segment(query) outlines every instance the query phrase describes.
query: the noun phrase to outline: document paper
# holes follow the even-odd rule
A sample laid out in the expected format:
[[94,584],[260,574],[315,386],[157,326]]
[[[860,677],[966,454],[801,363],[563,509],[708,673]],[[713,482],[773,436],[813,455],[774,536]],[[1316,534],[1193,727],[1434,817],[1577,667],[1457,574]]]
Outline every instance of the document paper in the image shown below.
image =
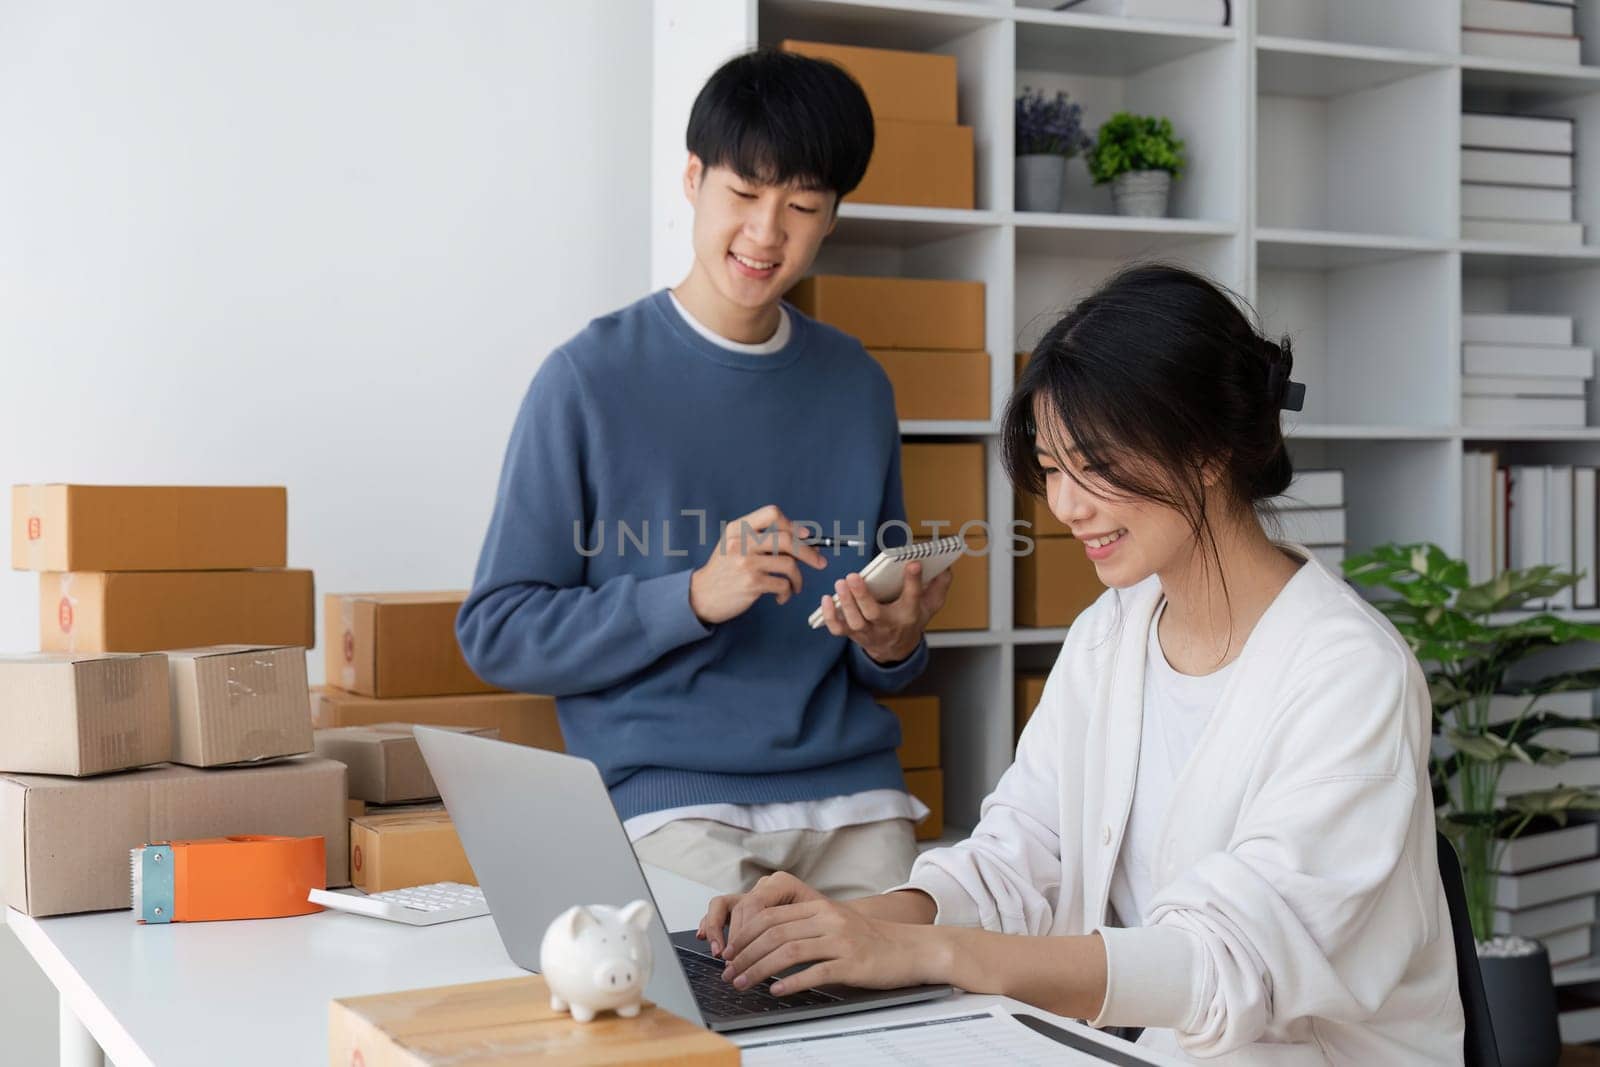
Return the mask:
[[916,1065],[920,1067],[976,1067],[993,1064],[1059,1067],[1064,1064],[1106,1064],[1106,1058],[1063,1045],[1023,1025],[1004,1012],[989,1011],[775,1040],[760,1040],[741,1046],[742,1062],[746,1067],[877,1067],[881,1065]]

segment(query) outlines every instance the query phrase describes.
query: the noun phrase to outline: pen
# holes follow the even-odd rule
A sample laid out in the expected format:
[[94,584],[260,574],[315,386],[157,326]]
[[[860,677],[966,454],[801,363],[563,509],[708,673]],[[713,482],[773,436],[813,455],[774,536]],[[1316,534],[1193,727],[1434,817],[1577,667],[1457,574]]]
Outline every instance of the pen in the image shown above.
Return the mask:
[[821,537],[802,539],[801,544],[816,547],[837,547],[860,548],[864,542],[854,538],[836,538],[824,536]]

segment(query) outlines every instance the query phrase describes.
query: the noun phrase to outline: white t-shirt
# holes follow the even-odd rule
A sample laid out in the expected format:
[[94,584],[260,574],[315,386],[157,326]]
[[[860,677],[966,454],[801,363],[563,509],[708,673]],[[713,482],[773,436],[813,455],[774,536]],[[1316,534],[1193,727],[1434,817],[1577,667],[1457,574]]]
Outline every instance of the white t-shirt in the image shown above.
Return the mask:
[[1129,817],[1108,895],[1119,925],[1130,928],[1144,925],[1149,901],[1155,889],[1152,874],[1154,856],[1175,783],[1194,750],[1214,710],[1238,660],[1210,674],[1198,676],[1182,674],[1169,664],[1160,646],[1158,628],[1165,602],[1154,614],[1147,646],[1141,735],[1135,787]]
[[[817,800],[760,804],[713,804],[685,806],[645,813],[626,820],[623,826],[631,841],[637,841],[668,823],[685,819],[706,819],[758,833],[798,830],[830,830],[888,819],[904,818],[916,821],[926,816],[930,810],[917,799],[899,790],[879,789]],[[730,350],[751,354],[767,354],[784,348],[792,329],[788,312],[780,307],[781,322],[773,337],[757,345],[743,344],[723,338],[695,319],[669,290],[673,306],[691,327],[712,342]]]

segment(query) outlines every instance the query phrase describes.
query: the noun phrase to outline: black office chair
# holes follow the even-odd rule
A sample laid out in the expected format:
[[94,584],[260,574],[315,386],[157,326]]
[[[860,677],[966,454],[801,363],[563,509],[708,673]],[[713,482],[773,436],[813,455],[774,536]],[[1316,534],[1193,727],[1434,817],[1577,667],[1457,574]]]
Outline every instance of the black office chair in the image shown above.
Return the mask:
[[1480,970],[1475,939],[1471,926],[1463,879],[1455,850],[1445,834],[1439,833],[1437,843],[1440,873],[1449,909],[1457,963],[1458,985],[1465,1018],[1464,1062],[1467,1067],[1502,1067],[1499,1056]]

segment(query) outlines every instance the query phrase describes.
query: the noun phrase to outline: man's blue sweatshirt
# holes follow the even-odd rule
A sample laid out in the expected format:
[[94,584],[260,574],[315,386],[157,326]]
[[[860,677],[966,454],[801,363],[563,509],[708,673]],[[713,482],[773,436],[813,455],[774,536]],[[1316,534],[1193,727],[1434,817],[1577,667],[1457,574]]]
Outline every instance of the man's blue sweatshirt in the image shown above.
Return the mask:
[[[898,429],[888,377],[855,339],[787,307],[794,329],[786,347],[759,356],[726,350],[693,331],[661,291],[597,320],[549,356],[536,374],[515,422],[473,587],[456,621],[460,645],[476,673],[510,690],[554,694],[568,751],[597,763],[621,817],[701,803],[763,803],[813,799],[904,785],[896,756],[899,722],[871,694],[899,690],[925,668],[926,643],[898,665],[880,666],[849,640],[807,628],[807,618],[837,579],[863,567],[879,545],[905,543]],[[784,606],[764,594],[743,615],[716,625],[703,625],[689,606],[689,578],[718,545],[721,526],[769,503],[830,535],[865,536],[865,549],[823,550],[827,571],[801,564],[802,590]]]

